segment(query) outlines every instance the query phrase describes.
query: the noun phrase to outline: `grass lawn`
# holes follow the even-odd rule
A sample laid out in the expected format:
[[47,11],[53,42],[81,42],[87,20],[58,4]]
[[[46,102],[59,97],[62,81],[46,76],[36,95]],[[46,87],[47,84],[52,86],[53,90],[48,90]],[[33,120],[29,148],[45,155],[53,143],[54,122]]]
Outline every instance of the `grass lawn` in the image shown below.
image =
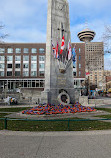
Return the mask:
[[98,110],[107,111],[105,112],[110,112],[111,114],[111,109],[107,108],[95,108]]
[[[111,123],[104,122],[100,121],[79,121],[79,118],[78,121],[71,121],[72,119],[70,119],[69,123],[69,127],[68,124],[68,120],[64,121],[63,120],[62,118],[61,120],[57,121],[23,121],[8,120],[8,124],[7,128],[8,130],[17,131],[69,131],[67,130],[74,131],[81,131],[98,130],[111,129]],[[0,120],[0,128],[1,130],[4,129],[4,121],[2,120]],[[72,118],[74,119],[76,118]]]
[[[59,119],[59,121],[50,121],[52,120],[46,121],[32,121],[12,120],[8,120],[7,123],[7,128],[8,130],[17,131],[69,131],[67,130],[74,131],[83,131],[96,130],[100,130],[111,129],[111,123],[107,122],[99,121],[80,121],[80,119],[73,117],[74,118],[70,118],[69,125],[68,124],[68,119],[64,118],[65,119]],[[18,112],[26,109],[30,109],[32,107],[26,107],[24,108],[12,108],[0,109],[1,112],[7,112],[7,113],[0,113],[0,117],[3,118],[4,116],[8,115],[8,111],[9,112]],[[0,120],[0,130],[3,130],[4,128],[4,120]],[[78,119],[78,121],[71,121],[73,120],[77,119],[76,120]],[[109,110],[111,109],[106,109]],[[102,110],[101,108],[100,110]],[[64,120],[66,121],[63,121]]]
[[21,107],[17,108],[19,107],[15,108],[11,107],[12,108],[0,108],[0,112],[18,112],[24,110],[31,109],[33,107]]
[[109,119],[111,119],[111,114],[107,115],[102,115],[96,116],[94,117],[99,117]]
[[[0,130],[3,130],[4,128],[4,120],[0,120]],[[7,114],[8,116],[8,113],[0,113],[0,118],[4,118]]]
[[[111,119],[111,114],[106,114],[108,115],[102,115],[96,116],[94,117],[99,117],[109,119]],[[97,108],[95,109],[105,111],[111,113],[111,109],[105,108]]]
[[9,114],[10,113],[0,113],[0,118],[2,118]]

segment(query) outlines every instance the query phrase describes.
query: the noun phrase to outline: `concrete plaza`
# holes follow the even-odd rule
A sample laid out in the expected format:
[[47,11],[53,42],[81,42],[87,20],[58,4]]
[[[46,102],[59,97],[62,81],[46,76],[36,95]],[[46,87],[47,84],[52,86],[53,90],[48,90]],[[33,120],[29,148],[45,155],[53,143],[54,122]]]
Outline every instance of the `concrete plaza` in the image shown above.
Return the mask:
[[111,130],[99,131],[95,131],[75,132],[16,132],[8,131],[2,130],[4,131],[0,131],[0,158],[110,158],[111,156]]

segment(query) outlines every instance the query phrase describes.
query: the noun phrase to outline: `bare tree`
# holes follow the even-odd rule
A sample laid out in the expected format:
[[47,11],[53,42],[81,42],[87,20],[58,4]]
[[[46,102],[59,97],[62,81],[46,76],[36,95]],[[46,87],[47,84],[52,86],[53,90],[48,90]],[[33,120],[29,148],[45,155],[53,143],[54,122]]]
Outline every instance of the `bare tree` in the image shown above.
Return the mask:
[[103,38],[105,49],[106,47],[105,53],[111,53],[111,25],[107,26],[105,26],[105,32],[103,34]]
[[[7,34],[2,33],[2,32],[1,30],[0,37],[0,43],[3,43],[3,40],[9,35]],[[4,29],[5,25],[0,25],[0,30]]]

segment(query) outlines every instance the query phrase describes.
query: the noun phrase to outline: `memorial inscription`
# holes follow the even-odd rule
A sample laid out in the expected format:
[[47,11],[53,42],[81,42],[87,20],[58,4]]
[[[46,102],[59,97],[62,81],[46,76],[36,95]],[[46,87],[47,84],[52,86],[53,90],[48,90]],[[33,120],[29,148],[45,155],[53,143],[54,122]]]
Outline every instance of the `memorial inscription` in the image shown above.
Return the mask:
[[66,77],[64,77],[58,76],[57,80],[58,78],[58,85],[65,85],[66,83]]

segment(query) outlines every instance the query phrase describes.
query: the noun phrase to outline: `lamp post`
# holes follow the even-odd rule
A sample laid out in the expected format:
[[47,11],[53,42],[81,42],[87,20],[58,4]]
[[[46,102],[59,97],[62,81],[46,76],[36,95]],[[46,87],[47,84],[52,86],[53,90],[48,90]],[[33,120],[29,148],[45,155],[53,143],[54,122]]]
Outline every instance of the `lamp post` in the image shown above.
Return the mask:
[[5,105],[6,107],[6,102],[7,90],[7,84],[5,84]]
[[21,84],[19,84],[20,94],[20,102],[21,100]]

